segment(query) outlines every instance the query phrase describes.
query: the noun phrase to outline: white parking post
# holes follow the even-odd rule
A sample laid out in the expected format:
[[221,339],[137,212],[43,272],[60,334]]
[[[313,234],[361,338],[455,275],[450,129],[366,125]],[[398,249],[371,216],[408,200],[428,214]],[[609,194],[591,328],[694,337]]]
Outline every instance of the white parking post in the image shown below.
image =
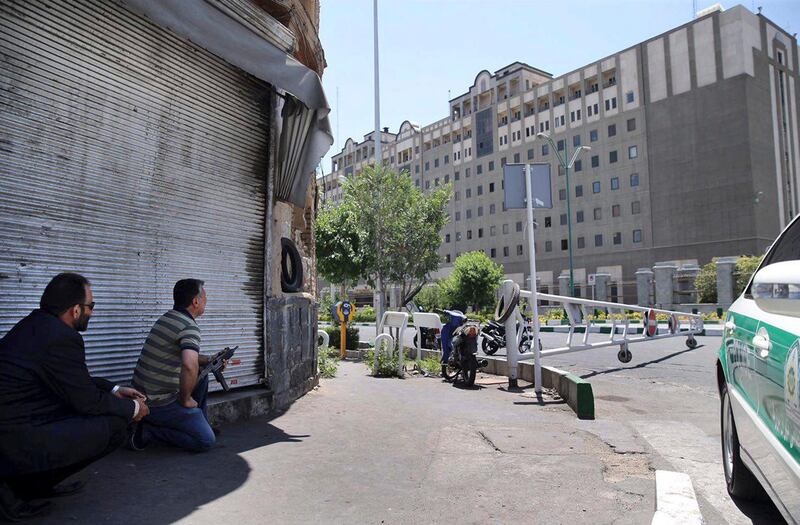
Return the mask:
[[[517,334],[517,318],[516,309],[507,319],[505,323],[507,362],[508,384],[509,388],[514,388],[518,387],[518,362],[520,358]],[[504,305],[508,305],[511,302],[514,288],[514,282],[510,280],[504,280],[502,289]]]

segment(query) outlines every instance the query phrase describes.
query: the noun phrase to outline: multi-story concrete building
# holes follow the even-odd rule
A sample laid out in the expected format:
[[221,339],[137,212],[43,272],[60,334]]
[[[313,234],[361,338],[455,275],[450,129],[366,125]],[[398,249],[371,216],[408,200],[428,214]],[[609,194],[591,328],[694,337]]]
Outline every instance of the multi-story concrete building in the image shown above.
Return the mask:
[[[691,261],[703,264],[715,256],[762,253],[787,221],[800,211],[800,146],[798,140],[798,51],[796,38],[762,16],[738,6],[727,11],[716,10],[644,42],[557,77],[518,61],[495,72],[481,71],[465,93],[449,101],[449,117],[422,127],[405,121],[396,135],[383,129],[383,162],[408,172],[423,191],[452,182],[454,195],[450,205],[450,223],[442,230],[442,273],[447,273],[458,254],[481,249],[504,266],[507,274],[522,284],[527,279],[528,257],[524,210],[503,210],[503,166],[507,163],[551,163],[554,208],[536,210],[537,277],[542,288],[552,290],[568,267],[567,193],[571,202],[575,282],[585,285],[596,272],[611,274],[611,296],[621,300],[622,284],[634,282],[637,268],[653,266],[658,261]],[[349,138],[340,154],[333,157],[329,182],[358,173],[375,158],[373,132],[358,143]],[[560,149],[571,153],[579,144],[592,147],[575,162],[568,186],[551,147],[536,134],[548,133]],[[635,301],[635,289],[625,288],[625,298]]]

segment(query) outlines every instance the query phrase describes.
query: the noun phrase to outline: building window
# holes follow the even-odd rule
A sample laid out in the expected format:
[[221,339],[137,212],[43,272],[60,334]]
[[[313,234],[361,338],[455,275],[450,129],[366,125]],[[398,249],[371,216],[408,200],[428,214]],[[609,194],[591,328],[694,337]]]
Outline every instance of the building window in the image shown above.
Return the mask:
[[616,150],[612,150],[614,151],[609,152],[609,163],[616,163],[618,159],[618,153]]
[[565,125],[565,117],[566,116],[562,115],[560,117],[560,125],[563,126]]
[[563,151],[565,147],[565,141],[566,140],[562,139],[557,142],[557,150],[559,151]]
[[595,103],[593,106],[595,115],[599,115],[599,103]]
[[546,215],[544,223],[545,228],[549,228],[552,226],[551,217]]
[[559,200],[563,201],[566,200],[567,195],[566,190],[567,189],[559,189]]
[[419,179],[415,179],[415,186],[418,187],[420,186],[420,182]]
[[636,118],[632,118],[627,120],[627,131],[630,132],[635,131],[636,127]]
[[502,157],[501,160],[501,167],[504,167],[506,165],[507,161],[506,157]]
[[506,224],[503,224],[502,231],[503,234],[508,234],[509,232],[509,226],[506,222]]
[[585,238],[581,236],[577,238],[577,247],[578,249],[582,249],[585,248]]
[[495,225],[491,225],[493,226],[490,226],[490,236],[494,236],[496,235],[496,231],[497,229]]
[[575,188],[575,196],[578,197],[582,197],[583,195],[583,190],[582,185],[576,185]]
[[552,252],[552,241],[546,241],[545,244],[545,252]]
[[507,247],[503,247],[503,255],[504,257],[508,257],[509,255],[509,247],[505,246]]
[[459,181],[460,179],[460,173],[459,171],[455,171],[454,174],[454,181]]
[[519,244],[521,245],[517,245],[517,249],[516,252],[518,256],[522,256],[524,252],[524,250],[523,245]]
[[430,189],[430,181],[428,180],[429,181],[425,181],[425,190]]
[[[455,219],[456,221],[460,221],[461,219],[461,213],[460,211],[456,211],[455,215]],[[458,238],[457,239],[458,241]]]
[[467,188],[465,191],[465,198],[471,198],[472,195],[471,188]]
[[519,163],[520,161],[520,154],[518,153],[514,153],[514,161],[515,163]]
[[489,161],[488,166],[488,171],[490,171],[490,172],[494,170],[494,161]]
[[577,148],[578,147],[581,145],[581,139],[580,135],[574,135],[573,138],[573,146]]
[[445,257],[445,261],[446,263],[450,263],[451,262],[451,258],[450,254],[446,254]]
[[467,240],[471,240],[472,238],[472,230],[467,230]]
[[469,178],[471,174],[471,168],[466,168],[465,171],[465,178]]
[[599,167],[599,156],[597,155],[593,155],[591,158],[591,166],[592,168],[596,168]]
[[483,238],[483,228],[479,228],[478,231],[478,238]]
[[462,240],[462,237],[461,232],[456,232],[456,234],[455,241],[458,242]]
[[594,142],[598,141],[598,130],[594,129],[589,132],[590,136],[590,142]]
[[532,149],[528,149],[527,152],[527,158],[528,160],[532,160],[534,157],[534,150]]
[[601,185],[600,181],[594,181],[592,185],[592,189],[594,194],[597,194],[601,192]]
[[630,175],[630,186],[633,187],[639,186],[639,173],[635,173]]
[[471,219],[472,217],[472,210],[470,209],[466,209],[466,219]]
[[632,91],[630,91],[626,93],[626,102],[629,103],[633,103],[634,101],[634,92]]
[[560,225],[565,226],[563,225],[567,225],[567,214],[560,214]]
[[545,156],[549,154],[549,148],[548,144],[543,144],[541,150],[542,148],[542,155]]
[[491,248],[490,253],[490,257],[492,258],[496,258],[496,248]]
[[622,236],[621,232],[615,232],[613,236],[613,244],[616,245],[621,245],[622,243]]
[[611,190],[618,190],[620,186],[618,177],[613,177],[611,180]]
[[640,214],[641,210],[640,201],[633,201],[631,204],[631,212],[633,215],[638,214]]
[[489,210],[489,214],[492,215],[496,213],[496,205],[494,204],[490,204]]
[[633,230],[633,242],[636,243],[640,243],[642,240],[642,230],[640,229],[635,229],[637,230]]
[[449,155],[445,155],[444,158],[444,163],[445,165],[449,164]]
[[595,237],[595,247],[601,247],[603,244],[603,238],[602,234],[596,234]]
[[561,250],[563,251],[567,251],[568,249],[568,243],[567,239],[562,239],[561,242]]
[[478,185],[477,188],[477,195],[479,196],[483,194],[483,187],[482,185]]
[[634,159],[638,157],[638,149],[636,145],[628,147],[628,158],[630,159]]
[[579,223],[583,223],[584,221],[584,212],[581,210],[576,212],[576,222]]
[[450,243],[451,241],[451,236],[449,233],[445,235],[445,241],[446,243]]
[[415,165],[415,174],[419,174],[420,169],[419,165]]
[[523,225],[522,221],[517,221],[516,224],[516,232],[522,232],[523,230]]
[[596,208],[594,208],[593,212],[594,220],[601,220],[602,218],[602,208],[598,207]]
[[478,164],[476,168],[476,174],[478,175],[482,174],[482,164]]
[[454,194],[454,201],[459,201],[460,199],[460,191],[455,191]]
[[620,205],[616,204],[612,206],[612,217],[619,217],[621,214],[621,209]]
[[574,166],[574,170],[575,172],[579,172],[582,171],[582,161],[580,160],[576,160],[573,166]]
[[430,168],[429,161],[426,161],[425,164],[425,170],[426,172],[429,171]]
[[615,136],[616,134],[616,125],[614,124],[612,124],[608,126],[608,136],[609,138]]
[[478,217],[482,217],[483,215],[483,206],[478,206],[477,211],[477,215]]
[[440,184],[440,178],[438,177],[436,177],[434,181],[434,186],[438,187]]
[[489,192],[491,193],[495,191],[495,183],[489,183]]

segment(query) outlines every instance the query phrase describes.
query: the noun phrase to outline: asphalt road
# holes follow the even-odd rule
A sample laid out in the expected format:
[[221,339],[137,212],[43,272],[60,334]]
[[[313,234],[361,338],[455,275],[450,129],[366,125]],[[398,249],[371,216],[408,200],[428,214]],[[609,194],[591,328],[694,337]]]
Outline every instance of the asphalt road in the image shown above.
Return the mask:
[[[783,519],[772,503],[750,504],[732,501],[725,488],[720,446],[719,405],[715,375],[715,362],[721,341],[720,337],[698,337],[699,348],[688,350],[684,338],[672,338],[633,344],[629,347],[634,358],[625,365],[616,358],[618,346],[548,357],[543,360],[543,364],[570,371],[592,382],[595,399],[597,420],[614,428],[616,432],[629,432],[639,443],[644,443],[653,455],[651,464],[660,468],[688,473],[692,479],[704,517],[710,523],[782,523]],[[566,334],[542,333],[542,344],[545,349],[565,346]],[[362,327],[362,337],[374,337],[374,328]],[[609,335],[589,334],[592,342],[607,339]],[[410,347],[413,331],[409,330],[404,339]],[[504,357],[505,348],[494,355]]]

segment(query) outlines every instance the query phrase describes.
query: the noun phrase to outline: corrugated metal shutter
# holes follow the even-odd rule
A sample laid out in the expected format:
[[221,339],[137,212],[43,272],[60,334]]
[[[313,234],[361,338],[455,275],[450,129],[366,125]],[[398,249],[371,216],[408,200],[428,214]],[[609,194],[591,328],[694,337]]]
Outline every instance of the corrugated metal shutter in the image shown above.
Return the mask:
[[172,304],[171,293],[175,280],[190,276],[205,280],[209,298],[206,314],[197,321],[203,333],[203,350],[208,353],[229,345],[239,345],[240,365],[230,367],[225,376],[237,387],[259,382],[264,369],[262,352],[265,176],[267,161],[269,86],[110,1],[0,1],[0,336],[36,306],[46,282],[59,271],[77,271],[92,280],[97,306],[86,337],[88,362],[92,373],[114,380],[128,380],[150,326]]

